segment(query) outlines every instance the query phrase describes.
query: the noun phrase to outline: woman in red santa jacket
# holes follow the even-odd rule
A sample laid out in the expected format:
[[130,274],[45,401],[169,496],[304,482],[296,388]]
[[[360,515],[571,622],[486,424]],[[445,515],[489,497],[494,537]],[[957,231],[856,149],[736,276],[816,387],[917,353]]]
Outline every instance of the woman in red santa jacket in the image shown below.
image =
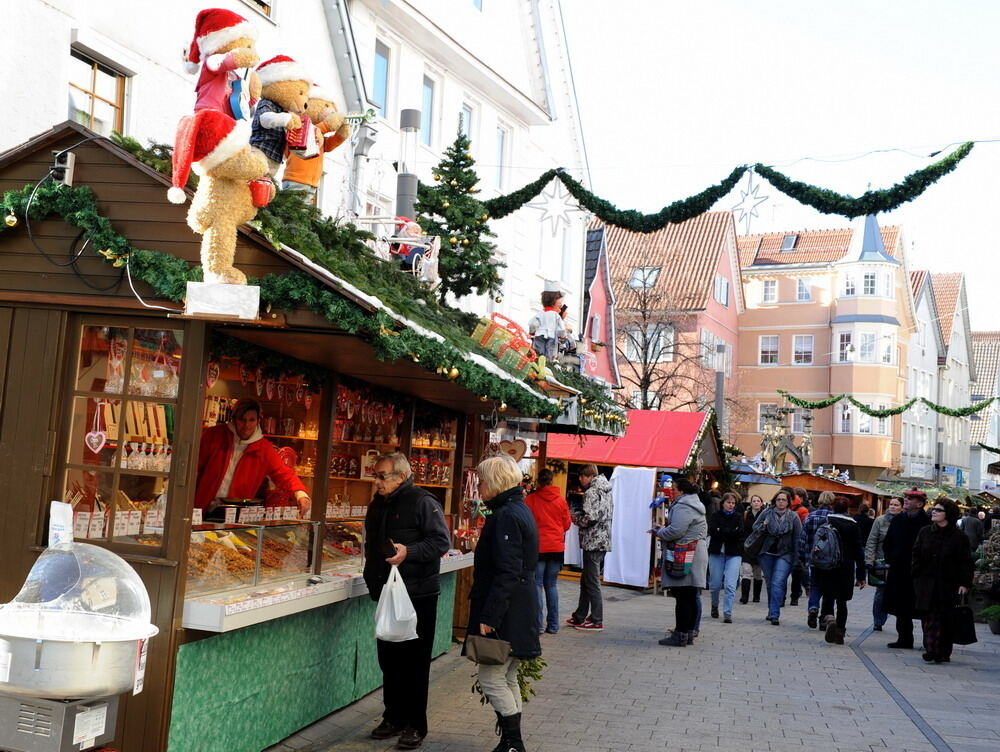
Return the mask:
[[[557,633],[559,626],[558,592],[556,580],[563,562],[565,543],[565,533],[572,525],[567,502],[553,483],[553,472],[546,468],[538,472],[537,490],[526,497],[525,502],[534,516],[539,534],[539,555],[535,577],[538,590],[539,613],[538,618],[538,632]],[[546,601],[548,614],[547,625],[545,619]]]
[[194,505],[198,509],[209,509],[217,499],[228,498],[250,499],[255,497],[265,477],[287,493],[294,495],[303,517],[307,517],[311,506],[311,500],[303,484],[293,471],[283,463],[273,445],[264,438],[259,426],[261,408],[257,400],[241,399],[235,405],[231,422],[210,427],[203,431],[200,443],[197,486]]

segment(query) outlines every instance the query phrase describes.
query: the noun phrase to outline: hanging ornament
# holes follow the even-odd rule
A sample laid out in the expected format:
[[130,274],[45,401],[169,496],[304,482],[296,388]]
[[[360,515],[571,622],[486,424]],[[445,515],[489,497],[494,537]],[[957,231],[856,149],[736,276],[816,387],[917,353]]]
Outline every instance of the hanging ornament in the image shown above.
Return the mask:
[[497,408],[499,412],[503,412],[507,410],[507,406],[506,402],[502,401],[498,406]]
[[462,243],[462,244],[467,246],[468,244],[469,246],[470,242],[468,238],[463,238]]
[[481,395],[479,399],[483,402],[487,402],[489,398],[485,395]]
[[441,175],[437,173],[433,174],[433,179],[436,181],[440,181],[441,179]]
[[458,181],[456,179],[452,179],[450,182],[451,187],[452,186],[456,186],[458,185]]
[[501,303],[503,300],[504,299],[500,296],[496,296],[493,300],[497,303]]
[[97,454],[103,449],[107,441],[107,434],[102,430],[101,423],[101,417],[104,401],[100,399],[95,399],[96,405],[92,427],[92,430],[85,435],[84,442],[87,447],[92,453]]
[[279,380],[276,384],[277,397],[280,402],[284,398],[285,392],[285,384]]
[[415,364],[420,362],[419,357],[416,353],[411,353],[410,356],[412,360]]
[[207,366],[206,379],[206,387],[210,389],[214,386],[218,379],[220,374],[220,366],[218,362],[211,361]]
[[300,403],[304,401],[305,391],[306,391],[304,385],[300,384],[295,388],[295,400]]
[[306,391],[305,395],[304,395],[302,400],[304,405],[307,410],[311,408],[313,401],[313,396],[312,392]]
[[240,377],[241,383],[244,387],[248,384],[252,377],[252,375],[249,369],[246,365],[241,363],[239,367]]
[[269,400],[273,399],[275,392],[276,384],[274,378],[266,378],[264,386],[265,392],[268,399]]
[[448,377],[453,380],[457,379],[460,374],[459,368],[452,366],[448,372]]
[[18,219],[16,215],[11,210],[5,217],[5,223],[7,227],[15,227],[18,223]]
[[487,219],[488,221],[489,215],[486,213],[485,213],[481,216],[481,220],[485,222]]
[[449,242],[454,245],[455,244],[458,242],[458,238],[453,236],[449,238]]
[[450,202],[446,201],[443,201],[442,203],[442,207],[445,208],[449,208],[450,206]]

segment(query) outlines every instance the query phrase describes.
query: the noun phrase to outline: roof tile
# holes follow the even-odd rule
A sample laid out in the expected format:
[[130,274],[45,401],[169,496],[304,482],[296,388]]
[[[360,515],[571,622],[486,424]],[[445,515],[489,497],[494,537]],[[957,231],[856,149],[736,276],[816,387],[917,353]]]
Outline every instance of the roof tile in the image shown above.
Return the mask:
[[[852,227],[838,229],[790,231],[738,236],[741,267],[774,264],[832,263],[842,258],[848,251],[853,231]],[[900,226],[888,226],[881,228],[883,243],[888,255],[898,259],[900,253]],[[796,235],[795,247],[789,251],[781,251],[784,238],[790,235]]]
[[957,304],[960,298],[964,275],[960,272],[954,273],[935,273],[930,275],[937,309],[937,315],[945,348],[949,347]]
[[[1000,331],[972,332],[972,348],[977,380],[969,384],[973,402],[989,397],[997,396],[996,384],[998,368],[1000,368]],[[978,419],[973,418],[970,422],[970,439],[973,443],[988,442],[990,421],[985,415],[980,415]]]

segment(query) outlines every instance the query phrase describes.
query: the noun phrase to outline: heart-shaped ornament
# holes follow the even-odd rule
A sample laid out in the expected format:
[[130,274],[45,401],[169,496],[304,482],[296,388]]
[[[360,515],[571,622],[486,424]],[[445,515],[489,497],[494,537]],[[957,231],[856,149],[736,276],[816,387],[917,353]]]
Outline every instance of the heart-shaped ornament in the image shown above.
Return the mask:
[[307,410],[311,408],[313,401],[313,397],[312,393],[307,391],[303,397],[303,403]]
[[206,380],[206,385],[208,388],[212,388],[218,380],[220,373],[220,365],[216,362],[210,362],[207,367]]
[[524,456],[527,450],[527,444],[522,438],[514,441],[501,441],[499,445],[500,451],[513,457],[516,461],[520,461]]
[[104,448],[108,439],[104,431],[93,431],[85,434],[85,444],[92,453],[97,454]]
[[252,377],[252,375],[248,367],[244,364],[240,364],[239,370],[240,374],[241,383],[244,387],[248,384]]
[[302,402],[305,394],[305,389],[303,385],[299,384],[295,390],[295,400],[298,402]]
[[273,399],[276,385],[274,379],[266,379],[265,386],[265,391],[266,395],[269,400]]

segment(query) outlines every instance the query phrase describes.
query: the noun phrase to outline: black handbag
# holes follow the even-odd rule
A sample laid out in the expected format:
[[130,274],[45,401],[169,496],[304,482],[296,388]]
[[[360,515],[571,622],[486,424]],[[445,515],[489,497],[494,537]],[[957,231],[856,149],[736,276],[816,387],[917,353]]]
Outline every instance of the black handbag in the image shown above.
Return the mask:
[[472,662],[483,665],[502,665],[507,661],[511,653],[511,646],[508,641],[493,637],[478,635],[469,635],[465,642],[465,656]]
[[968,599],[963,597],[959,605],[954,606],[951,613],[952,640],[954,644],[965,645],[969,645],[978,642],[976,631],[973,611],[971,607],[964,602]]
[[743,558],[756,559],[761,554],[767,535],[765,529],[761,528],[754,528],[743,542]]
[[868,566],[867,571],[867,581],[869,586],[876,587],[880,587],[886,585],[887,574],[890,566],[883,560],[878,560],[873,564]]

